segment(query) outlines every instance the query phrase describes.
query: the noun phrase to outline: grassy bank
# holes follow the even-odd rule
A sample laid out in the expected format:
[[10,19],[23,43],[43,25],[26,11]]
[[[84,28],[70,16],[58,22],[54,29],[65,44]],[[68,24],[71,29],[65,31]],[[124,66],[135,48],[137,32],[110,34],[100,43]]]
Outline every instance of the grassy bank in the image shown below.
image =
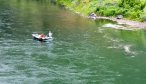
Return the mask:
[[79,12],[85,15],[88,15],[93,12],[100,16],[111,16],[115,17],[120,14],[121,14],[126,18],[130,20],[142,21],[146,21],[146,0],[57,0],[57,3],[65,6],[71,8],[77,12]]

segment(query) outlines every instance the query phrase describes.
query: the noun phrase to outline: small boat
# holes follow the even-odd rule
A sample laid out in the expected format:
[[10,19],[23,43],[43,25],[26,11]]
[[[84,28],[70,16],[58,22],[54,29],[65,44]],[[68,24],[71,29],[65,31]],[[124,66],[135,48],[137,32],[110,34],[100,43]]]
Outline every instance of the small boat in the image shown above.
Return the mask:
[[32,37],[36,40],[45,42],[46,41],[50,39],[52,39],[52,37],[48,37],[48,36],[41,37],[41,35],[37,34],[32,34]]

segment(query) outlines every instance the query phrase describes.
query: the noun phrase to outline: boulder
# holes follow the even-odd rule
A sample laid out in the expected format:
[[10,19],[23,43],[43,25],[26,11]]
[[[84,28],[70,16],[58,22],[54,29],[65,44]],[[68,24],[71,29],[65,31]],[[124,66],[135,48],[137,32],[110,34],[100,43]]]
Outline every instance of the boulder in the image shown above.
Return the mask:
[[119,15],[118,14],[117,19],[123,19],[123,15]]

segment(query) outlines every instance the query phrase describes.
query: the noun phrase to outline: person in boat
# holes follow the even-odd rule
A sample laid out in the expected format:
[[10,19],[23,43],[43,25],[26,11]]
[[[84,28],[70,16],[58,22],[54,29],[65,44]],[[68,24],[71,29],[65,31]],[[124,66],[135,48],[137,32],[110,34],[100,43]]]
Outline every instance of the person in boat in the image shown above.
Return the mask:
[[41,33],[43,34],[40,34],[40,38],[45,38],[46,37],[45,34]]
[[52,37],[52,32],[50,31],[49,30],[48,37]]

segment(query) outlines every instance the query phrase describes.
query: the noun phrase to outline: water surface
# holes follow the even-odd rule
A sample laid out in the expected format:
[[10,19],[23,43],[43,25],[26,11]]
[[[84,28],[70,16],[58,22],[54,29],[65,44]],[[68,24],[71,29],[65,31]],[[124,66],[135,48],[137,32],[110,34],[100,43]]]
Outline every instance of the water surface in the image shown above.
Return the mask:
[[[146,61],[145,62],[146,56],[146,31],[142,29],[132,28],[124,25],[120,25],[114,22],[107,20],[90,20],[86,18],[80,16],[68,10],[52,4],[46,0],[10,0],[8,1],[4,0],[0,0],[0,83],[3,84],[60,84],[142,84],[146,83],[146,65],[145,67]],[[52,31],[54,37],[53,41],[44,42],[40,42],[32,39],[31,34],[35,32],[47,34],[49,30]]]

